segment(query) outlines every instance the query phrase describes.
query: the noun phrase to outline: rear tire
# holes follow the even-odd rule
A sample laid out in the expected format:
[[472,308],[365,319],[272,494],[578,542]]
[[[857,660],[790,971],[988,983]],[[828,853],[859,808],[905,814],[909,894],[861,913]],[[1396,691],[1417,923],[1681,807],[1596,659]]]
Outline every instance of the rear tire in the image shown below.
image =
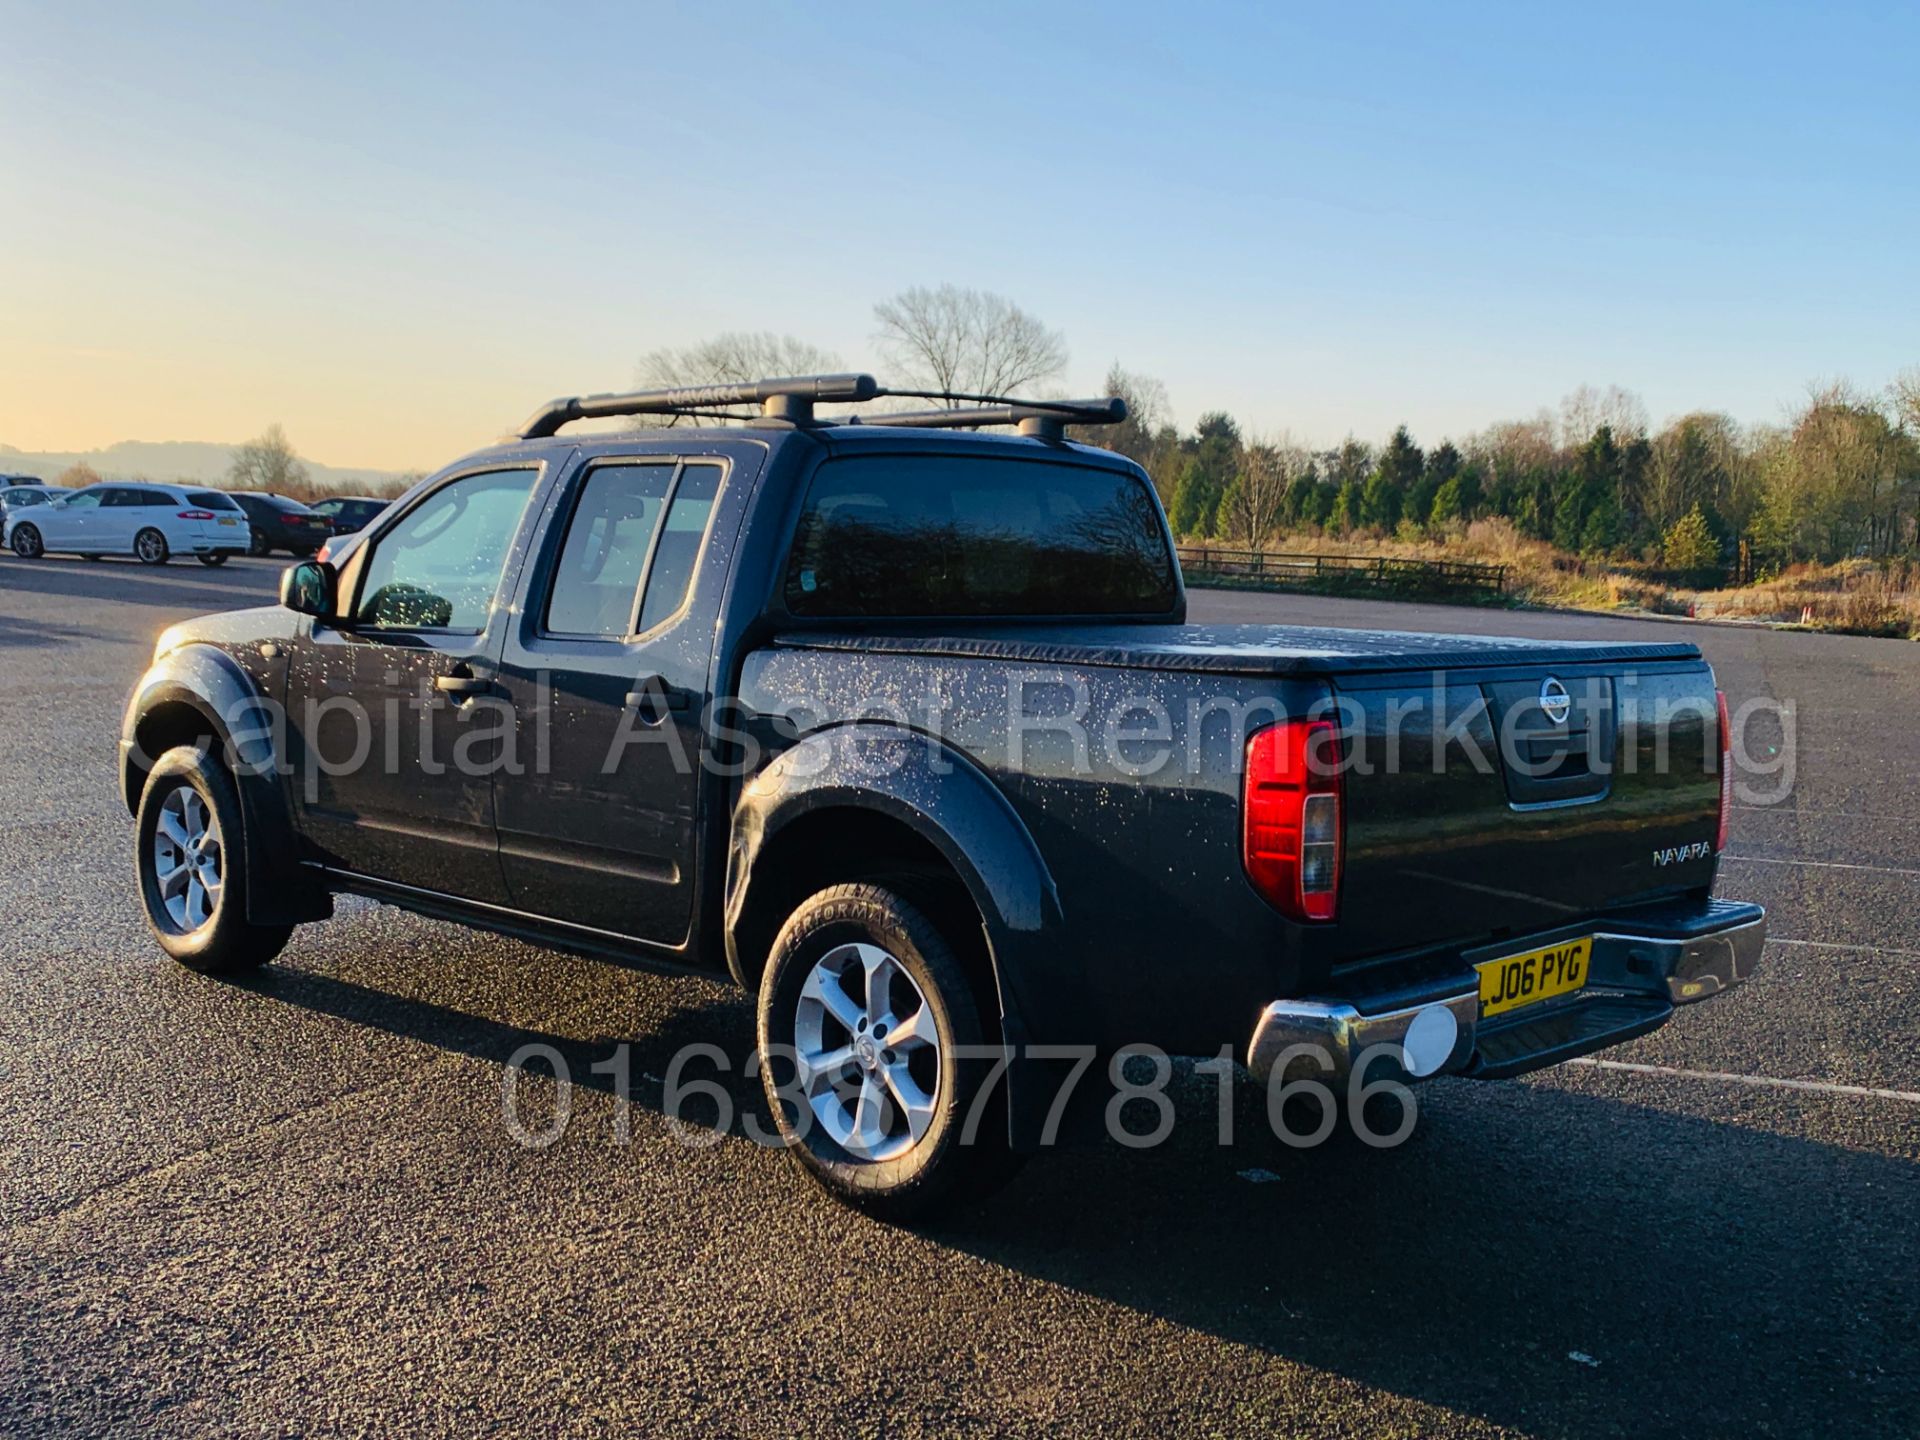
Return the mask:
[[256,558],[264,558],[270,554],[270,548],[262,538],[256,533],[249,538],[248,551],[249,556]]
[[140,531],[134,540],[134,554],[143,565],[162,566],[168,563],[170,552],[165,536],[157,529],[149,527]]
[[201,974],[233,974],[257,968],[278,954],[291,934],[291,925],[257,926],[245,919],[245,896],[250,861],[238,793],[224,768],[196,745],[168,749],[153,766],[142,793],[136,824],[136,865],[145,915],[162,948],[177,962]]
[[42,558],[45,552],[42,538],[36,527],[31,524],[22,523],[15,526],[12,538],[12,548],[20,558],[32,560]]
[[[986,1049],[995,1039],[955,948],[926,913],[892,890],[871,884],[843,884],[820,891],[798,906],[774,942],[760,986],[757,1032],[769,1108],[798,1165],[836,1200],[890,1222],[916,1220],[985,1194],[1010,1174],[1003,1107],[982,1094],[995,1069]],[[828,1062],[809,1067],[796,1059],[804,1054]]]

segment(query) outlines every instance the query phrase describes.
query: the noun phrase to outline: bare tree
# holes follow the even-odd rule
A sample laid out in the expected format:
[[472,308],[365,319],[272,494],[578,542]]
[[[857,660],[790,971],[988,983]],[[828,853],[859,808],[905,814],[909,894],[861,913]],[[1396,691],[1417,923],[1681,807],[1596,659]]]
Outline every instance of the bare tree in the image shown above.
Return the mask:
[[1510,475],[1550,465],[1555,453],[1554,423],[1548,411],[1541,410],[1534,419],[1498,422],[1463,442],[1461,448],[1497,475]]
[[685,348],[658,348],[640,357],[638,379],[642,387],[661,388],[749,382],[760,379],[835,372],[842,366],[838,356],[791,336],[764,332],[726,332]]
[[1127,406],[1127,418],[1117,425],[1085,428],[1084,432],[1075,432],[1075,438],[1115,451],[1152,470],[1161,427],[1168,422],[1170,408],[1165,385],[1156,378],[1127,370],[1116,361],[1108,370],[1102,394],[1123,399]]
[[1561,400],[1560,439],[1566,449],[1575,449],[1585,444],[1601,426],[1608,426],[1616,442],[1623,443],[1646,436],[1649,427],[1647,411],[1639,397],[1617,385],[1609,386],[1604,392],[1584,383]]
[[1643,501],[1648,519],[1663,533],[1698,505],[1717,507],[1733,485],[1742,459],[1742,436],[1734,420],[1723,414],[1696,411],[1672,422],[1652,441],[1649,464],[1643,483]]
[[1002,296],[947,284],[937,288],[913,287],[874,307],[880,349],[901,378],[921,388],[946,392],[1012,394],[1058,377],[1065,369],[1068,355],[1064,337]]
[[1306,450],[1285,433],[1272,440],[1248,435],[1241,452],[1239,473],[1231,480],[1222,499],[1222,519],[1227,533],[1258,550],[1276,529],[1292,476],[1304,471],[1309,459]]
[[226,480],[232,488],[284,493],[306,487],[310,474],[287,439],[280,424],[274,422],[260,436],[234,449]]
[[1911,367],[1898,374],[1888,387],[1888,397],[1898,424],[1908,432],[1920,435],[1920,367]]
[[[789,335],[766,332],[726,332],[684,348],[658,348],[640,357],[637,381],[642,388],[673,388],[725,384],[743,384],[762,379],[837,372],[843,367],[839,356]],[[639,416],[631,423],[635,429],[677,425],[683,417]]]

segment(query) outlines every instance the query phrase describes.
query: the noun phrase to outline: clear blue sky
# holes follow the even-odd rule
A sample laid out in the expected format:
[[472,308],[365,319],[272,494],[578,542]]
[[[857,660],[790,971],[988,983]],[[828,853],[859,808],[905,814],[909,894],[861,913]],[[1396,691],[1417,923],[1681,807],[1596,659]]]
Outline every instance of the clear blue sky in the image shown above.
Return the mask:
[[1920,360],[1920,7],[1738,4],[1109,5],[1069,15],[1042,5],[776,7],[25,4],[0,0],[0,443],[71,450],[123,438],[237,440],[278,419],[312,457],[335,464],[430,467],[492,437],[551,394],[628,385],[641,352],[737,327],[788,332],[872,365],[872,303],[908,284],[950,281],[1004,292],[1068,335],[1073,389],[1092,388],[1112,359],[1163,378],[1183,424],[1208,407],[1321,444],[1407,422],[1424,442],[1550,406],[1581,382],[1635,389],[1656,418],[1700,406],[1771,421],[1816,378],[1879,384]]

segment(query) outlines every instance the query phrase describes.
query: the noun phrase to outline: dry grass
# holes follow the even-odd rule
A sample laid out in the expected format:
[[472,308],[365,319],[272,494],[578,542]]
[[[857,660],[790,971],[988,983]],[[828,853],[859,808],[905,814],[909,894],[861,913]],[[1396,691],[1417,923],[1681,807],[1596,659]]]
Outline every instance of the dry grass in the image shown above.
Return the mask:
[[[322,486],[307,482],[283,485],[278,492],[308,505],[333,496],[345,494],[390,500],[400,495],[421,477],[416,474],[405,474],[380,482],[367,481],[347,488]],[[229,488],[229,483],[223,480],[214,488]]]
[[1659,614],[1764,620],[1848,633],[1920,638],[1920,562],[1855,560],[1832,566],[1794,566],[1775,580],[1736,589],[1699,592],[1671,587],[1605,562],[1572,555],[1521,534],[1508,520],[1493,518],[1453,527],[1438,538],[1404,529],[1392,537],[1366,530],[1341,539],[1303,532],[1270,541],[1271,550],[1299,554],[1336,554],[1469,561],[1507,566],[1510,593],[1521,602],[1601,610],[1636,610]]
[[1705,617],[1736,617],[1766,620],[1850,633],[1920,638],[1920,590],[1916,590],[1916,566],[1898,562],[1885,568],[1871,562],[1856,561],[1828,567],[1795,566],[1776,580],[1737,589],[1706,592],[1695,596],[1696,612]]

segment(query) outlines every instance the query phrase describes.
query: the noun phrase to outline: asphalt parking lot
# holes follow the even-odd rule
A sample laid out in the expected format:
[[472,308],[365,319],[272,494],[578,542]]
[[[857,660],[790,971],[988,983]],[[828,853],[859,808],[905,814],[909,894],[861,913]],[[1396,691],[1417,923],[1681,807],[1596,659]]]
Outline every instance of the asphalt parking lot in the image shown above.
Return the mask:
[[[1195,596],[1194,617],[1700,642],[1735,704],[1762,693],[1796,705],[1796,784],[1782,803],[1738,809],[1721,892],[1768,905],[1774,940],[1752,984],[1607,1057],[1642,1069],[1571,1065],[1507,1083],[1435,1082],[1410,1143],[1384,1153],[1349,1144],[1295,1154],[1260,1136],[1250,1107],[1234,1146],[1216,1144],[1211,1088],[1183,1081],[1173,1140],[1148,1152],[1100,1142],[1036,1159],[988,1209],[922,1234],[886,1228],[837,1208],[734,1126],[680,1140],[660,1110],[667,1057],[693,1039],[745,1050],[750,1011],[729,988],[560,954],[351,901],[245,984],[207,981],[165,961],[140,921],[111,757],[119,710],[160,628],[182,616],[269,600],[280,564],[138,566],[0,556],[0,1433],[101,1433],[1140,1434],[1685,1436],[1920,1433],[1920,645],[1620,619],[1216,593]],[[503,1061],[528,1041],[554,1045],[574,1070],[571,1125],[548,1149],[516,1145],[502,1121]],[[631,1046],[632,1108],[589,1066]],[[527,1109],[553,1104],[551,1084],[527,1082]],[[757,1111],[754,1085],[734,1077],[736,1109]]]

